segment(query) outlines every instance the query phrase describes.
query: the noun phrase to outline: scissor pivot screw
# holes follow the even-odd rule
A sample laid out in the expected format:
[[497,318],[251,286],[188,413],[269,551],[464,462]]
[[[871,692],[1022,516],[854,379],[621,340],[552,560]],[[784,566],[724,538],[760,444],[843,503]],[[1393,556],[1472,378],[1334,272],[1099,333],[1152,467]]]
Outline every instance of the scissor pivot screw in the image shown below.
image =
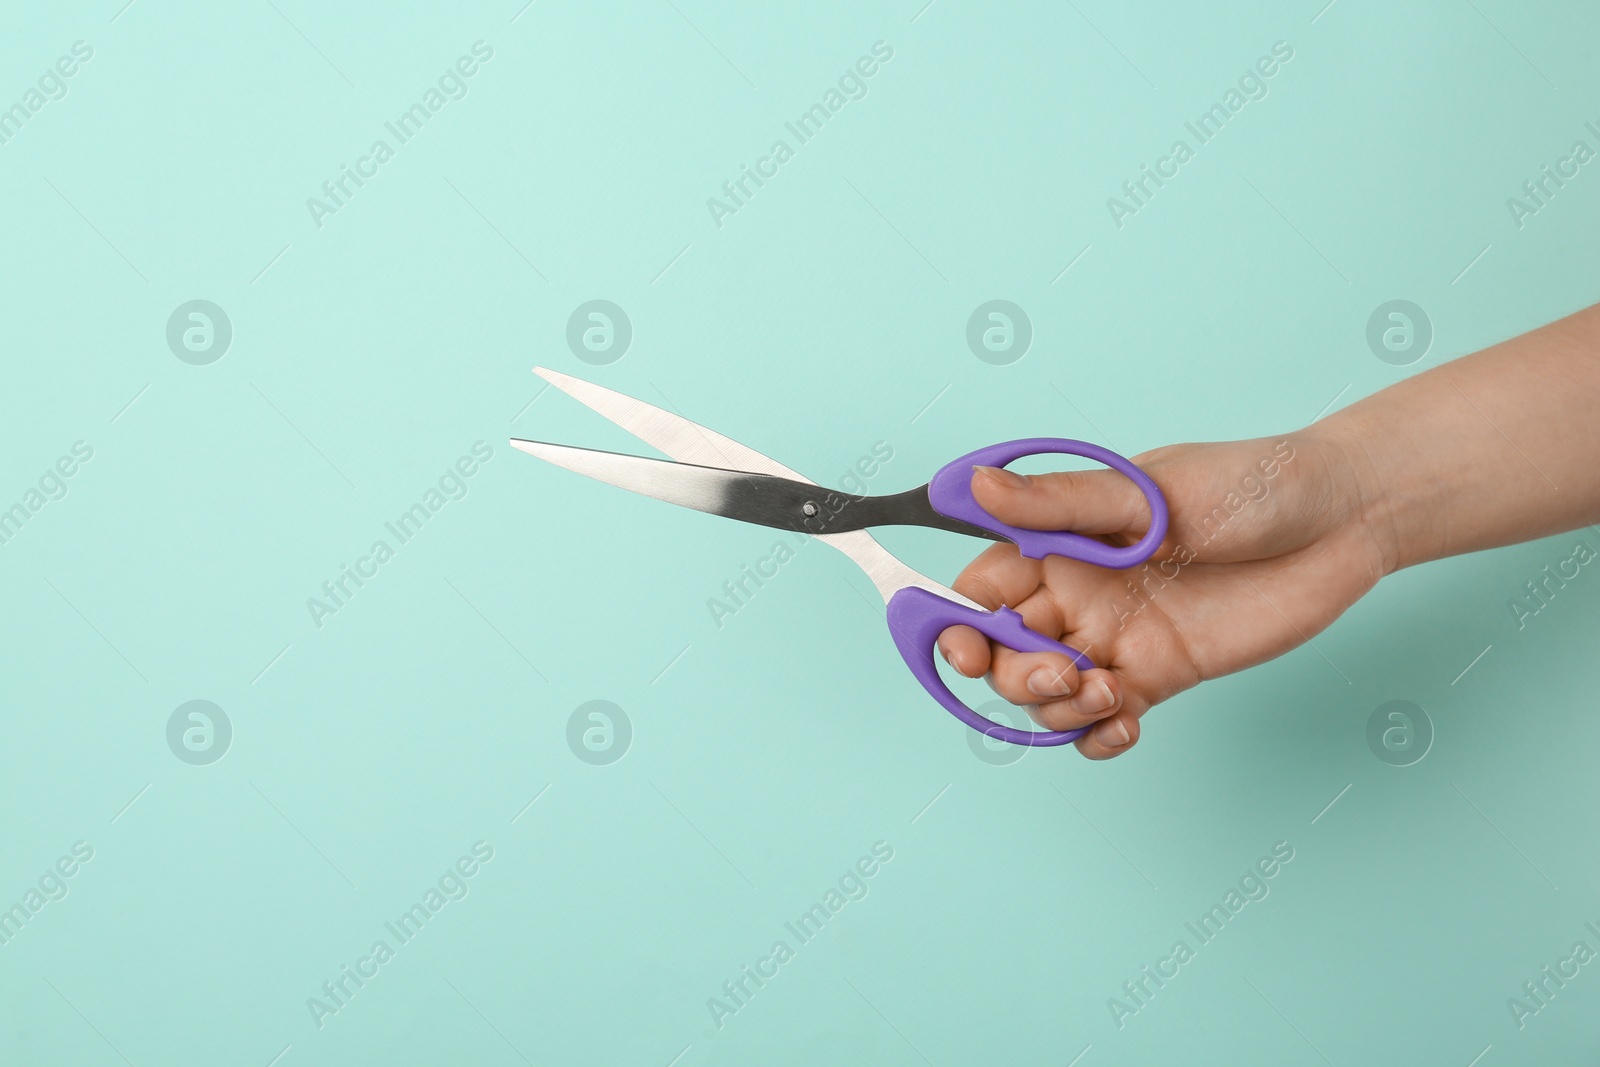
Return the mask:
[[803,513],[808,517],[813,517],[818,514],[819,508],[814,502],[806,502],[802,507]]

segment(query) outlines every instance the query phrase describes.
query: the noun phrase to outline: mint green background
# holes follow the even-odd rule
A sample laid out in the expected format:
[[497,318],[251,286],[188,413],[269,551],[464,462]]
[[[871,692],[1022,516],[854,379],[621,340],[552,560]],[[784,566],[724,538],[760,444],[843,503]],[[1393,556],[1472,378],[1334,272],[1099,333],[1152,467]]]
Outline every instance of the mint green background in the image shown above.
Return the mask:
[[[1157,708],[1134,754],[1102,765],[1053,749],[991,767],[906,675],[863,578],[838,556],[809,545],[719,630],[705,600],[771,548],[772,533],[666,507],[536,464],[503,444],[512,433],[617,448],[630,439],[528,374],[544,363],[680,410],[831,485],[879,439],[895,448],[874,489],[900,490],[977,445],[1038,434],[1090,437],[1122,450],[1274,432],[1593,301],[1600,179],[1590,166],[1520,231],[1504,201],[1600,118],[1593,6],[1501,0],[1265,4],[821,5],[470,3],[439,10],[116,0],[9,11],[0,47],[0,103],[15,101],[77,39],[95,56],[0,152],[5,506],[80,438],[95,456],[0,552],[4,671],[0,907],[18,899],[78,839],[95,856],[0,954],[0,1063],[13,1064],[1017,1063],[1542,1064],[1590,1062],[1600,1035],[1600,975],[1590,966],[1519,1032],[1505,1003],[1596,920],[1597,576],[1585,573],[1520,632],[1506,604],[1574,535],[1395,575],[1310,647]],[[1215,141],[1119,231],[1104,203],[1278,39],[1296,54]],[[304,203],[479,38],[495,58],[320,231]],[[1297,851],[1270,887],[1119,1031],[1106,1003],[1280,839]],[[718,230],[704,204],[879,39],[895,57],[745,208]],[[315,628],[304,603],[480,439],[494,458],[338,615]],[[305,1004],[480,838],[495,858],[321,1030]],[[720,1031],[705,1004],[880,839],[895,858]],[[1422,304],[1437,332],[1427,359],[1394,369],[1365,348],[1366,316],[1394,297]],[[967,314],[993,297],[1024,306],[1037,336],[1019,363],[990,367],[965,348]],[[1421,704],[1437,734],[1423,762],[1395,769],[1367,750],[1366,718],[1391,698]],[[636,338],[617,364],[591,368],[565,347],[567,315],[593,297],[625,307]],[[168,314],[195,297],[226,308],[236,337],[220,363],[190,367],[165,346]],[[235,739],[219,763],[190,767],[166,748],[168,714],[196,697],[225,708]],[[566,747],[567,716],[591,698],[623,706],[635,737],[619,763],[590,767]],[[933,577],[950,580],[977,546],[954,537],[890,530],[883,541]]]

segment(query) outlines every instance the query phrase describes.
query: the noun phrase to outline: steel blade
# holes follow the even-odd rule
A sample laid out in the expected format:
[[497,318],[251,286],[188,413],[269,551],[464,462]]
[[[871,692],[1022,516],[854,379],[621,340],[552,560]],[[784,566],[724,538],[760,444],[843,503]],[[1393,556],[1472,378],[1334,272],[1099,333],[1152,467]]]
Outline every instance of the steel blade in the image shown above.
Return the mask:
[[999,535],[936,513],[928,502],[926,486],[891,496],[858,496],[787,478],[523,439],[511,439],[513,447],[558,466],[629,491],[696,510],[759,525],[819,536],[887,525],[919,525],[1000,540]]
[[688,508],[769,527],[806,532],[807,504],[811,503],[811,517],[821,517],[820,509],[811,499],[823,496],[821,488],[812,484],[768,475],[513,438],[512,446],[558,466],[623,489]]
[[535,367],[534,372],[572,397],[675,460],[704,466],[736,469],[815,484],[811,480],[756,451],[679,415],[610,389],[544,367]]
[[[678,415],[626,395],[548,368],[534,367],[534,372],[567,394],[680,463],[737,470],[817,485],[810,479],[755,450]],[[865,572],[886,603],[901,587],[917,586],[967,606],[983,610],[981,606],[912,569],[881,546],[866,530],[816,535],[818,539],[843,553]]]

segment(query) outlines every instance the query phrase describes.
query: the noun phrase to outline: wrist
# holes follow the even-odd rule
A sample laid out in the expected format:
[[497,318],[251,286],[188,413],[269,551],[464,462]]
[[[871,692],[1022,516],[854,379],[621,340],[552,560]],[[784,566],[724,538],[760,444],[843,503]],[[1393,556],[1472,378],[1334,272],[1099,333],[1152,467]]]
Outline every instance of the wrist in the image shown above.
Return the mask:
[[1324,454],[1329,474],[1343,500],[1338,510],[1347,533],[1367,546],[1380,578],[1419,561],[1413,546],[1414,537],[1407,535],[1403,512],[1394,494],[1395,477],[1371,446],[1378,439],[1382,428],[1367,423],[1360,413],[1347,409],[1322,420],[1296,435],[1313,441]]

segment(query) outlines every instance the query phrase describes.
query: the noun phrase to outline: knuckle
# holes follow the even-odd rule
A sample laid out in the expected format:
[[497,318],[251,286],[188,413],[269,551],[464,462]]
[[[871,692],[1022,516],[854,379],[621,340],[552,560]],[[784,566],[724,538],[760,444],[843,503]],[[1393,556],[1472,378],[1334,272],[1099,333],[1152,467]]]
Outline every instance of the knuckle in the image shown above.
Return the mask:
[[1014,680],[1008,679],[1001,679],[995,686],[996,692],[1009,702],[1021,706],[1026,706],[1036,703],[1038,698],[1027,691],[1026,687]]
[[962,573],[953,585],[955,590],[968,598],[986,606],[997,606],[1002,602],[1000,590],[996,581],[981,566],[981,560],[970,569]]
[[1065,702],[1053,702],[1039,707],[1036,718],[1041,724],[1054,731],[1062,731],[1076,728],[1086,725],[1085,717]]

